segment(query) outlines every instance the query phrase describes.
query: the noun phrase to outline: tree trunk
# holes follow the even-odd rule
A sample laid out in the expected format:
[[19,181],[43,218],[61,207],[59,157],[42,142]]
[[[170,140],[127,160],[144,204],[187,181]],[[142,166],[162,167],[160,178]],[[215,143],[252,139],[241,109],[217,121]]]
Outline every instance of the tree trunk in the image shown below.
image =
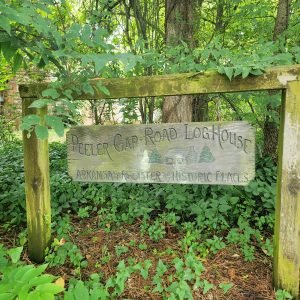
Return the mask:
[[203,94],[196,96],[193,100],[193,114],[192,121],[195,122],[200,122],[207,121],[209,120],[208,115],[208,103],[209,99],[208,95],[204,94]]
[[[276,114],[279,115],[280,110],[280,106],[274,109],[269,104],[267,107],[267,112],[263,130],[264,134],[264,151],[263,149],[264,154],[270,156],[275,161],[277,160],[278,144],[278,126],[274,120],[273,121],[272,115]],[[284,32],[288,27],[290,7],[291,0],[279,0],[278,3],[277,15],[275,23],[273,38],[274,41],[280,38]]]
[[[194,47],[194,11],[196,1],[188,0],[166,0],[165,5],[166,9],[165,20],[165,40],[167,45],[172,46],[176,46],[182,40],[186,42],[190,47]],[[162,121],[167,123],[174,122],[191,122],[193,114],[193,96],[187,95],[181,96],[168,96],[164,98],[162,117]]]

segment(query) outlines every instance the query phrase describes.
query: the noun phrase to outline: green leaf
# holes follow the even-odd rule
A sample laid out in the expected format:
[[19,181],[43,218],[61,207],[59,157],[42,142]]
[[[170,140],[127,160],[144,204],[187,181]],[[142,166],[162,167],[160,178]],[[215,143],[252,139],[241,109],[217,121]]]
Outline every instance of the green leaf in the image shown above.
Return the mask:
[[206,280],[204,280],[203,283],[203,293],[206,294],[209,290],[213,288],[214,285],[210,283]]
[[96,73],[99,73],[112,58],[112,56],[108,54],[101,54],[97,55],[93,55],[92,57],[95,65],[95,69]]
[[248,67],[243,67],[242,73],[242,77],[243,79],[247,77],[248,77],[248,76],[250,72],[250,68]]
[[224,74],[225,72],[224,67],[223,66],[219,66],[218,65],[217,70],[219,74]]
[[41,98],[41,99],[36,100],[28,107],[31,108],[42,108],[48,105],[49,104],[55,103],[54,102],[54,101],[50,99],[45,99]]
[[0,49],[1,47],[1,43],[10,41],[11,37],[5,32],[1,31],[0,34]]
[[167,266],[163,263],[161,259],[159,259],[159,262],[158,262],[156,270],[157,274],[162,275],[167,271]]
[[37,277],[43,273],[46,269],[48,265],[49,264],[44,264],[40,266],[39,267],[28,270],[25,274],[24,273],[21,279],[22,281],[26,281],[26,282],[31,280]]
[[72,93],[73,93],[71,89],[66,89],[68,90],[64,90],[63,93],[68,99],[73,100],[73,98]]
[[234,67],[224,67],[224,71],[226,75],[229,79],[230,81],[232,78],[234,69],[232,68]]
[[48,128],[46,126],[40,125],[36,125],[35,130],[35,132],[38,138],[42,140],[43,140],[47,139],[49,134],[48,132]]
[[60,95],[55,88],[51,88],[47,89],[42,92],[42,96],[47,97],[51,97],[53,99],[57,99]]
[[19,261],[21,254],[23,250],[23,247],[16,247],[18,248],[13,248],[8,250],[7,252],[11,259],[13,263],[17,263]]
[[51,293],[40,293],[40,296],[42,300],[54,300],[55,299],[53,294]]
[[1,293],[0,296],[0,300],[11,300],[15,299],[15,295],[14,295],[10,293]]
[[40,117],[36,115],[28,115],[24,117],[23,118],[21,126],[20,124],[20,129],[23,130],[29,130],[31,127],[40,123]]
[[89,293],[87,288],[85,287],[83,282],[82,281],[78,281],[78,282],[75,287],[74,290],[74,295],[76,300],[89,299]]
[[59,117],[55,116],[46,115],[45,118],[45,120],[46,124],[54,129],[58,136],[63,137],[64,135],[64,125],[62,121]]
[[258,76],[258,75],[262,75],[263,74],[262,70],[258,69],[254,69],[250,71],[250,74]]
[[13,67],[12,69],[14,74],[16,74],[16,73],[19,69],[21,66],[23,60],[21,55],[18,52],[14,57]]
[[83,91],[84,93],[94,95],[94,90],[92,86],[88,83],[85,83],[83,86]]
[[1,43],[1,48],[3,55],[7,62],[10,62],[11,59],[15,54],[17,50],[18,49],[14,46],[12,46],[10,40],[9,42],[5,42]]
[[234,73],[234,77],[236,77],[242,74],[243,68],[241,66],[237,66]]
[[0,15],[0,27],[4,29],[10,36],[11,34],[11,29],[10,22],[8,18],[2,15]]
[[32,279],[29,282],[29,284],[33,286],[36,286],[47,283],[51,283],[56,277],[52,275],[48,274],[44,274],[40,276]]
[[[38,291],[42,293],[47,293],[56,294],[61,292],[64,291],[64,288],[60,286],[53,283],[46,283],[41,285],[40,285],[36,287],[36,291]],[[84,299],[86,298],[81,298]]]
[[220,283],[219,286],[223,291],[225,294],[233,287],[233,284],[231,283]]
[[108,96],[110,96],[110,91],[104,86],[103,86],[101,82],[98,82],[96,85],[99,91],[100,91],[104,94]]

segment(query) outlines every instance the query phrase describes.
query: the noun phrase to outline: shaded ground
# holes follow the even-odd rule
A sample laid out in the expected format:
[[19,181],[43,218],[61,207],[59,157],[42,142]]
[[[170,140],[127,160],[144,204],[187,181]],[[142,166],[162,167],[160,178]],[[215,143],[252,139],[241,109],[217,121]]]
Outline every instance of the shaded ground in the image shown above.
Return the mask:
[[[120,299],[162,299],[161,294],[152,292],[154,286],[152,281],[159,258],[166,264],[170,263],[176,257],[183,257],[185,253],[178,244],[181,237],[179,233],[168,231],[166,238],[154,243],[147,235],[141,235],[139,223],[124,226],[116,230],[107,233],[97,227],[97,218],[90,218],[80,222],[75,220],[73,224],[75,230],[70,236],[73,243],[77,245],[88,262],[88,266],[81,271],[81,279],[85,280],[93,273],[103,273],[103,282],[115,274],[118,263],[123,259],[127,265],[129,260],[134,261],[135,263],[149,259],[154,263],[149,270],[149,276],[147,280],[143,279],[138,273],[133,273],[126,283],[126,289]],[[255,253],[256,259],[246,263],[238,248],[231,246],[219,251],[216,255],[201,261],[206,268],[201,277],[216,286],[204,296],[201,289],[195,290],[193,295],[195,299],[275,299],[275,293],[272,287],[272,263],[271,258],[260,252]],[[48,268],[47,272],[63,277],[67,282],[74,274],[75,270],[67,265],[60,267]],[[8,233],[0,229],[0,242],[7,246],[13,246],[18,235],[12,231]],[[223,282],[232,283],[233,286],[226,294],[217,286]],[[163,284],[169,285],[169,276],[176,271],[171,266],[164,276]],[[116,255],[116,249],[119,245],[128,248],[126,253]],[[26,251],[23,258],[29,262]],[[140,249],[141,244],[147,246]]]

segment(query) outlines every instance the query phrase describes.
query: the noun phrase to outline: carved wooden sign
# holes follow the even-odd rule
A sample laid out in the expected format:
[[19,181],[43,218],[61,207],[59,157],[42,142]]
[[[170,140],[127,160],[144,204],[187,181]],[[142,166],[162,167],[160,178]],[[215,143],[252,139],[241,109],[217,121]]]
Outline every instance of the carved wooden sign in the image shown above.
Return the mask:
[[114,182],[204,184],[245,185],[255,177],[255,136],[254,129],[245,122],[206,122],[199,123],[158,124],[138,125],[81,126],[74,127],[67,133],[68,155],[68,168],[70,176],[76,181],[91,182]]

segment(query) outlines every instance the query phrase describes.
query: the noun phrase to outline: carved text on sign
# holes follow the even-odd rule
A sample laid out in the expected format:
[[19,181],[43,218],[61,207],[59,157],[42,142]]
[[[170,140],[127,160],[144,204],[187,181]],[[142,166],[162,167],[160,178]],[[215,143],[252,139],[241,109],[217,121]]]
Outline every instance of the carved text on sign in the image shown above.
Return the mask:
[[162,124],[138,125],[82,126],[72,128],[67,135],[68,150],[69,172],[72,178],[77,181],[112,182],[168,183],[222,184],[246,185],[254,176],[254,157],[255,141],[253,128],[245,122],[225,122],[217,123],[207,122],[199,123]]

